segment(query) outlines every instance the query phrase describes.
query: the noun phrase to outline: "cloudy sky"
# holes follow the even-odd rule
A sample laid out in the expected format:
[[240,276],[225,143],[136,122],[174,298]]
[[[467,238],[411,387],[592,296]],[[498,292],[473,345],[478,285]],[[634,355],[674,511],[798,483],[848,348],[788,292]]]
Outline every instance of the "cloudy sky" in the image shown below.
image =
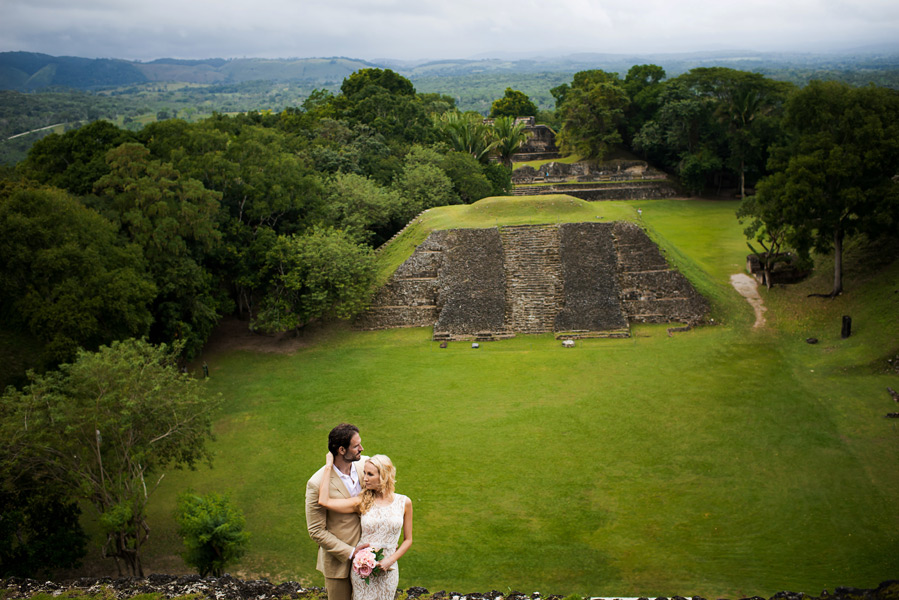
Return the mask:
[[0,51],[20,50],[59,55],[150,60],[161,57],[198,58],[346,56],[356,58],[438,59],[506,55],[512,53],[536,55],[578,52],[639,53],[734,49],[825,52],[872,44],[895,43],[899,36],[899,0],[449,0],[0,0]]

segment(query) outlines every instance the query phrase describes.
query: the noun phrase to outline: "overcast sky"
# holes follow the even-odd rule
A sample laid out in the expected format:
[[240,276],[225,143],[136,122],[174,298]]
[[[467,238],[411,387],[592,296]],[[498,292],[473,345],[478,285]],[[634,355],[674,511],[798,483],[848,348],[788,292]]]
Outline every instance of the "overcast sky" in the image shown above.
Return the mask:
[[186,58],[293,57],[345,56],[370,60],[380,58],[415,59],[465,58],[513,53],[558,54],[574,52],[643,53],[733,49],[824,52],[872,44],[895,43],[899,35],[899,1],[891,0],[337,0],[0,0],[0,51],[29,51],[60,55],[148,60],[164,57]]

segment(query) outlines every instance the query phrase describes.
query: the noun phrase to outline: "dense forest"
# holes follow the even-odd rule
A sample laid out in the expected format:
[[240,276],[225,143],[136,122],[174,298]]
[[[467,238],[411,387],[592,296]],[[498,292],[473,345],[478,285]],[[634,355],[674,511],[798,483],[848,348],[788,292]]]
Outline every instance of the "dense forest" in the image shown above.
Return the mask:
[[[899,92],[885,87],[816,81],[802,87],[757,73],[720,67],[698,67],[671,78],[659,64],[640,64],[623,74],[593,68],[551,80],[552,107],[509,85],[493,94],[487,122],[482,112],[461,110],[454,95],[416,90],[414,82],[390,69],[363,68],[346,76],[335,92],[320,88],[301,92],[286,84],[265,110],[242,110],[244,83],[218,87],[223,98],[233,93],[234,114],[176,104],[174,90],[161,84],[117,93],[55,92],[25,95],[26,104],[38,97],[54,120],[86,124],[41,138],[0,180],[0,308],[4,346],[37,350],[7,354],[1,384],[15,384],[0,402],[0,426],[6,427],[0,502],[16,507],[31,485],[41,487],[40,470],[12,471],[34,459],[19,423],[54,398],[85,391],[85,382],[104,378],[113,388],[128,381],[134,365],[155,364],[160,382],[142,382],[155,390],[188,384],[167,373],[197,355],[222,316],[237,315],[258,332],[296,332],[321,319],[351,318],[363,309],[376,282],[374,250],[423,210],[511,192],[511,158],[527,137],[516,117],[530,114],[555,125],[561,150],[585,160],[602,161],[622,148],[669,172],[687,194],[729,188],[745,199],[740,211],[750,239],[772,259],[787,251],[840,253],[845,239],[856,235],[896,237],[899,227]],[[47,556],[27,529],[58,515],[59,534],[80,540],[70,498],[48,494],[19,512],[21,520],[0,531],[0,564],[27,565],[21,575],[76,562],[78,543],[66,544],[74,552]],[[138,569],[143,509],[84,491],[109,520],[110,552]],[[164,458],[189,463],[202,457],[203,431],[196,431],[189,450],[176,447]],[[19,92],[5,92],[4,119],[13,119]],[[131,113],[121,98],[142,94],[140,108]],[[842,290],[840,260],[835,261],[833,296]],[[128,116],[128,124],[103,119],[105,110]],[[40,371],[26,388],[25,368]],[[141,110],[155,111],[154,119],[142,123]],[[143,477],[147,463],[129,466]],[[199,92],[184,86],[182,98]],[[37,117],[27,127],[44,126]]]
[[[596,69],[581,71],[549,88],[551,107],[510,86],[494,93],[486,123],[482,112],[461,110],[453,96],[417,90],[411,80],[389,69],[365,68],[346,76],[336,94],[324,89],[293,91],[287,85],[273,102],[286,105],[278,110],[201,111],[169,103],[143,125],[134,115],[120,125],[101,118],[103,110],[121,110],[120,96],[80,92],[35,94],[59,119],[88,124],[41,138],[8,174],[2,197],[4,322],[43,341],[48,364],[71,359],[79,347],[95,348],[116,338],[149,336],[154,342],[182,341],[185,359],[197,353],[221,315],[236,313],[260,331],[288,331],[325,316],[350,317],[365,304],[372,251],[421,210],[510,192],[511,158],[525,135],[512,119],[530,114],[558,129],[557,143],[564,153],[599,162],[621,148],[674,175],[685,194],[730,188],[744,198],[778,164],[782,171],[795,144],[785,123],[790,102],[806,93],[837,94],[847,102],[881,103],[879,130],[865,132],[870,139],[889,138],[897,92],[881,87],[814,83],[802,88],[755,73],[720,67],[700,67],[671,78],[660,65],[632,65],[625,75]],[[62,220],[71,243],[83,254],[80,275],[68,255],[52,268],[58,275],[37,281],[30,277],[42,252],[60,253]],[[112,273],[134,281],[111,290],[108,300],[97,300],[98,284]],[[143,100],[145,109],[174,92],[159,83]],[[826,128],[857,127],[849,115],[835,115]],[[3,92],[8,116],[19,92]],[[324,273],[344,262],[357,269]],[[795,238],[793,246],[812,248],[811,240]],[[889,170],[892,156],[886,147],[882,167]],[[239,95],[248,83],[221,93]],[[71,214],[66,220],[44,218],[55,213]],[[35,230],[25,235],[20,218]],[[757,236],[773,228],[757,224]],[[181,88],[183,98],[198,88]],[[234,103],[253,101],[249,94]],[[97,317],[98,301],[106,313]]]
[[663,68],[669,78],[695,69],[719,66],[754,72],[773,80],[788,82],[801,87],[813,80],[841,81],[858,86],[870,84],[899,89],[899,51],[836,55],[753,53],[704,53],[649,55],[644,57],[592,54],[528,60],[449,60],[426,62],[381,61],[381,65],[344,57],[272,60],[256,59],[157,60],[145,63],[118,60],[59,57],[23,52],[0,52],[0,164],[12,165],[24,159],[33,142],[52,132],[60,133],[100,118],[136,132],[149,123],[174,117],[194,122],[215,113],[230,114],[252,111],[279,111],[299,105],[316,89],[339,93],[342,80],[356,70],[366,68],[388,68],[412,81],[418,92],[446,95],[454,99],[457,109],[488,114],[493,101],[509,87],[522,91],[539,107],[541,120],[558,128],[562,124],[554,120],[555,99],[549,90],[570,81],[575,72],[590,70],[625,73],[635,64],[655,64]]

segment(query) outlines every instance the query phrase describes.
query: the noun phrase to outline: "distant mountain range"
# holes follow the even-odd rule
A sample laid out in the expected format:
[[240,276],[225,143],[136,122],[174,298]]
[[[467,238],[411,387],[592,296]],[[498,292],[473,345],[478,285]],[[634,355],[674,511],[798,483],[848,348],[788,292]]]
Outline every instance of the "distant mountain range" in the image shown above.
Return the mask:
[[0,89],[30,91],[59,87],[88,90],[164,81],[206,84],[240,83],[250,81],[301,81],[314,84],[333,85],[358,69],[370,67],[390,68],[413,80],[431,77],[506,73],[572,72],[597,68],[624,74],[632,65],[655,64],[662,66],[670,76],[703,66],[724,66],[746,70],[767,70],[796,68],[818,70],[845,70],[860,69],[899,70],[899,44],[893,46],[864,48],[839,54],[766,53],[746,51],[730,51],[677,54],[575,54],[551,57],[513,58],[484,58],[414,62],[383,59],[372,61],[342,57],[273,59],[258,58],[185,60],[163,58],[151,62],[54,56],[27,52],[0,52]]

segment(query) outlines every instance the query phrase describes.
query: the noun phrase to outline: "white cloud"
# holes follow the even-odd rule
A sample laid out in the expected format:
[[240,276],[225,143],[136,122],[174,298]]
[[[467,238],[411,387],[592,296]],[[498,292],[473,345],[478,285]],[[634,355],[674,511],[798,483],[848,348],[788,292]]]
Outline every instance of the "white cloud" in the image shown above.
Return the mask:
[[189,58],[253,56],[283,57],[343,55],[364,58],[459,58],[487,52],[539,52],[551,49],[627,53],[700,50],[711,47],[721,48],[814,50],[891,41],[899,29],[899,4],[893,0],[748,0],[738,3],[703,0],[645,0],[639,3],[603,0],[456,0],[452,2],[428,0],[270,0],[258,3],[241,0],[80,0],[0,0],[0,50],[25,50],[59,54],[150,59],[166,56]]

